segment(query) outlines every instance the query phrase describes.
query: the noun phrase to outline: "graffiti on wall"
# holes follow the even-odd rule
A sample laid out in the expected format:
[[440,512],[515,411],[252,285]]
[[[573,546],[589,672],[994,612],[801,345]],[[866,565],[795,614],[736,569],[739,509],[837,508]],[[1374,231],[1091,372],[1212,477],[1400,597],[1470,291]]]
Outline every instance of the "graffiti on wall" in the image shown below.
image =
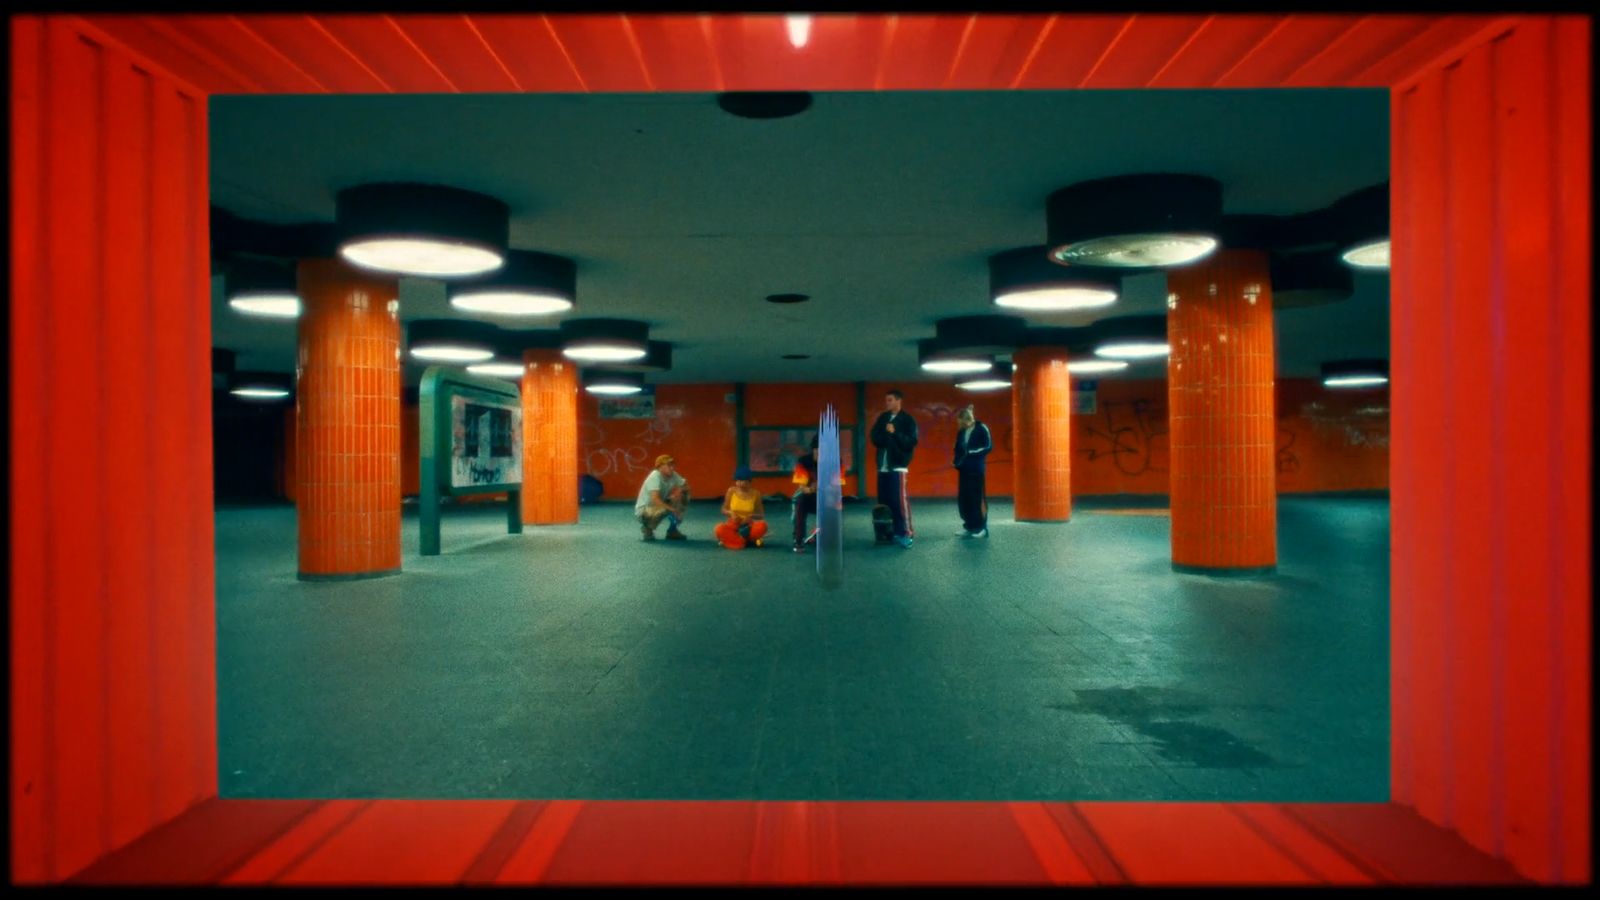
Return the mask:
[[1090,463],[1106,457],[1124,475],[1135,476],[1148,472],[1166,472],[1167,415],[1166,406],[1149,399],[1142,398],[1129,401],[1101,401],[1098,414],[1084,422],[1081,433],[1088,437],[1078,450]]
[[672,435],[674,422],[685,415],[682,405],[656,405],[653,418],[638,420],[638,426],[629,425],[626,429],[618,428],[622,433],[620,437],[608,440],[606,430],[596,420],[580,424],[580,452],[585,471],[596,478],[604,478],[609,475],[638,475],[641,479],[651,469],[662,443]]

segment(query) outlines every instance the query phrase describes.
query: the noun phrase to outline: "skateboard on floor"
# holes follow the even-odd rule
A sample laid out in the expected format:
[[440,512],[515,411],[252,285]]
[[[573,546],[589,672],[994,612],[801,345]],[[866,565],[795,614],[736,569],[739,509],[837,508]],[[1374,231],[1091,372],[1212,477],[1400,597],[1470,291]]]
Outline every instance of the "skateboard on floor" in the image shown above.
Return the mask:
[[872,511],[872,520],[875,542],[879,544],[891,543],[893,539],[893,518],[892,513],[888,506],[880,504],[874,507]]

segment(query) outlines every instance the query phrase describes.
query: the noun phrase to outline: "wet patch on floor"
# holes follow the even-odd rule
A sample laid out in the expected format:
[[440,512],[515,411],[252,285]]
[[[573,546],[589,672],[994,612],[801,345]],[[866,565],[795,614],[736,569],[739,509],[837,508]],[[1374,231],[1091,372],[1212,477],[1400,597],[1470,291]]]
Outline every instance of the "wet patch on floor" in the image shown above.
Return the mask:
[[1072,703],[1048,704],[1049,708],[1096,715],[1125,726],[1151,740],[1156,751],[1169,760],[1202,768],[1242,769],[1276,767],[1276,761],[1225,729],[1180,719],[1202,715],[1219,707],[1197,693],[1180,689],[1144,685],[1127,688],[1088,689],[1074,691],[1077,700]]

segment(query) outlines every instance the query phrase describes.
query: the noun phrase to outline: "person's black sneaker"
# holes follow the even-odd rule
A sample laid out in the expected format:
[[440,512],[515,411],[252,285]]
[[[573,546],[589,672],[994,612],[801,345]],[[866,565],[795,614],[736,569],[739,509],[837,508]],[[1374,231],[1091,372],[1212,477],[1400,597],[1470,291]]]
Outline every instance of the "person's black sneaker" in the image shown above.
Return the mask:
[[675,528],[670,528],[666,533],[665,537],[670,540],[686,540],[686,536],[682,532]]
[[653,530],[648,526],[641,526],[642,536],[642,541],[652,541],[656,540]]
[[795,543],[792,548],[794,553],[801,553],[805,552],[805,545],[801,543]]

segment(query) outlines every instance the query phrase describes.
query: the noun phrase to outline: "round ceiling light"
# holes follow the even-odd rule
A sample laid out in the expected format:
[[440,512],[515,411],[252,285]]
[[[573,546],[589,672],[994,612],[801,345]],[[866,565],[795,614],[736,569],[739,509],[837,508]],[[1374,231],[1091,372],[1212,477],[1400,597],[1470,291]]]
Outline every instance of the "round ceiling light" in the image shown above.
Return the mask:
[[610,370],[591,370],[585,372],[583,376],[584,388],[586,392],[599,395],[620,396],[635,394],[642,392],[645,378],[639,373]]
[[631,362],[645,359],[649,355],[648,327],[646,323],[628,320],[598,319],[569,320],[562,323],[560,329],[563,356],[582,362]]
[[1188,264],[1207,256],[1219,246],[1217,228],[1221,214],[1222,186],[1214,178],[1180,174],[1139,174],[1085,181],[1051,193],[1046,204],[1047,228],[1050,258],[1063,265],[1127,268],[1163,268]]
[[230,386],[229,393],[234,396],[253,401],[270,401],[286,399],[291,396],[293,376],[281,373],[256,371],[242,371],[233,373],[229,380]]
[[229,306],[242,314],[261,317],[290,319],[299,317],[302,310],[294,270],[287,265],[265,261],[237,259],[227,263],[224,276],[224,284]]
[[466,366],[466,371],[471,374],[493,377],[512,378],[520,379],[524,373],[524,367],[521,363],[492,359],[486,362],[471,364]]
[[1112,359],[1101,358],[1097,359],[1073,359],[1068,361],[1067,368],[1069,373],[1077,375],[1098,374],[1121,371],[1127,369],[1130,363],[1125,359]]
[[483,323],[454,320],[416,320],[406,324],[407,342],[412,358],[420,361],[450,363],[479,363],[494,359],[497,343],[497,329]]
[[1112,278],[1096,277],[1079,270],[1070,270],[1050,261],[1048,246],[1032,246],[1003,252],[989,257],[991,302],[1000,307],[1033,312],[1063,312],[1102,308],[1116,302],[1119,296],[1117,283]]
[[1341,258],[1350,266],[1365,270],[1387,270],[1390,265],[1389,206],[1389,184],[1384,182],[1350,193],[1330,206],[1328,218],[1341,251]]
[[1330,388],[1351,388],[1374,387],[1389,383],[1387,360],[1375,359],[1358,359],[1354,360],[1331,361],[1322,364],[1321,371],[1324,386]]
[[448,283],[447,291],[451,305],[462,311],[509,317],[548,315],[565,312],[573,308],[576,295],[576,266],[570,259],[534,251],[508,250],[504,265],[490,274],[474,279]]
[[968,391],[991,391],[1007,389],[1012,386],[1012,374],[1013,368],[1010,363],[997,362],[987,371],[980,374],[970,375],[956,381],[956,387]]
[[717,95],[717,104],[723,110],[734,116],[750,119],[772,119],[793,116],[806,111],[812,104],[812,94],[807,92],[725,92]]
[[379,183],[346,188],[336,194],[336,223],[340,255],[355,266],[399,274],[438,277],[475,276],[498,268],[504,263],[509,232],[509,209],[503,201],[478,193],[450,187],[415,183]]
[[1093,354],[1099,358],[1136,361],[1166,357],[1170,352],[1166,331],[1166,317],[1162,315],[1134,315],[1103,320],[1093,325],[1094,341]]
[[937,338],[919,340],[918,345],[919,365],[925,371],[940,373],[967,373],[991,371],[994,362],[992,354],[966,348],[946,346]]
[[1361,269],[1387,270],[1390,266],[1390,239],[1384,238],[1352,247],[1341,254],[1341,258],[1349,265]]

